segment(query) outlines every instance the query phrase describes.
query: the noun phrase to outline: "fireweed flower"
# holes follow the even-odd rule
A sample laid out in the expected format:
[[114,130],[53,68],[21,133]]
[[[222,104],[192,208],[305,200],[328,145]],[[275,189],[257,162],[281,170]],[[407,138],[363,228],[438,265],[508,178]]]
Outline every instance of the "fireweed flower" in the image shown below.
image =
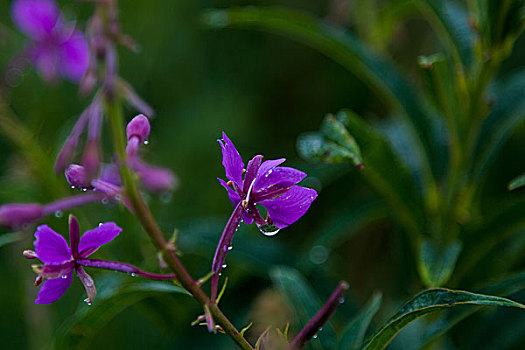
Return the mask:
[[[214,274],[212,278],[212,299],[215,300],[219,275],[222,268],[234,234],[242,219],[248,225],[255,222],[261,232],[268,236],[274,235],[280,230],[290,225],[303,216],[317,196],[316,190],[297,186],[300,181],[306,177],[305,173],[294,168],[278,166],[286,159],[268,160],[263,162],[263,156],[257,155],[250,160],[245,171],[244,164],[240,155],[227,135],[223,131],[223,138],[219,142],[222,150],[223,164],[228,182],[218,179],[222,186],[226,188],[229,197],[235,208],[223,232],[212,263],[212,270]],[[261,217],[257,203],[267,210],[266,218]]]
[[[154,193],[161,193],[173,189],[176,183],[176,179],[172,172],[168,169],[154,166],[148,164],[141,159],[138,154],[139,147],[145,143],[151,129],[148,119],[143,115],[138,115],[130,121],[127,126],[126,131],[128,142],[126,149],[127,157],[126,161],[129,167],[136,172],[147,190]],[[109,197],[117,199],[122,199],[123,186],[118,167],[116,164],[102,164],[98,178],[91,180],[84,166],[72,164],[65,170],[65,175],[67,180],[70,185],[83,190],[92,190],[104,193]],[[124,203],[130,208],[127,204],[124,197]]]
[[72,26],[65,23],[57,4],[52,0],[14,0],[11,7],[11,17],[18,28],[32,40],[27,50],[29,57],[41,76],[48,81],[56,81],[60,75],[73,82],[78,82],[84,74],[88,66],[89,57],[88,46],[83,34]]
[[93,279],[85,272],[84,267],[103,269],[127,273],[133,276],[137,275],[154,280],[175,280],[176,276],[172,274],[158,274],[146,272],[132,265],[116,261],[110,261],[87,258],[103,245],[110,242],[123,230],[112,222],[101,224],[96,228],[86,232],[80,238],[78,221],[70,214],[69,221],[70,247],[64,238],[46,225],[40,225],[35,233],[36,240],[34,243],[35,251],[27,250],[22,253],[27,259],[39,259],[45,264],[41,265],[33,265],[33,269],[38,275],[35,281],[35,285],[43,284],[35,301],[38,304],[52,303],[60,298],[70,286],[72,279],[73,271],[75,271],[85,288],[88,296],[85,300],[89,305],[96,296],[96,289]]
[[35,251],[25,251],[24,255],[29,258],[38,258],[45,264],[41,265],[34,265],[33,268],[38,275],[35,284],[39,285],[45,279],[35,302],[39,304],[51,303],[59,299],[71,285],[73,272],[74,270],[85,287],[88,297],[85,302],[90,303],[96,295],[96,290],[93,279],[88,275],[78,261],[86,258],[95,252],[101,246],[113,240],[122,230],[116,224],[111,222],[102,224],[93,230],[85,232],[80,239],[79,234],[79,226],[77,220],[71,215],[69,221],[70,247],[64,238],[46,225],[39,226],[34,234],[36,239],[34,243]]

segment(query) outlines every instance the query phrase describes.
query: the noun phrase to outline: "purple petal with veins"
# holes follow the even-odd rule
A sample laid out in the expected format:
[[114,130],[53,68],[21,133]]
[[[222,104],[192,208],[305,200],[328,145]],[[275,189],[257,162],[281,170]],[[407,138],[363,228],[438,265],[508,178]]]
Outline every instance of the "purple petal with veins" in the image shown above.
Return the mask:
[[60,264],[72,259],[71,251],[65,239],[46,225],[40,225],[34,235],[37,240],[34,242],[35,250],[39,259],[47,264]]
[[101,246],[113,240],[122,230],[122,229],[112,222],[108,222],[100,225],[93,230],[87,231],[84,234],[80,239],[79,248],[80,255],[82,258],[86,258],[97,250]]
[[223,157],[223,161],[222,163],[226,173],[226,177],[237,185],[240,190],[243,183],[242,179],[242,175],[244,167],[244,164],[240,155],[227,135],[223,131],[223,139],[218,141],[221,146]]
[[317,194],[315,190],[293,185],[284,195],[273,199],[260,202],[259,204],[263,205],[267,210],[273,224],[281,229],[290,225],[303,216],[317,196]]
[[50,279],[45,281],[39,291],[37,299],[36,298],[35,303],[40,304],[47,304],[56,301],[64,294],[71,284],[72,280],[72,271],[66,275],[60,278]]
[[296,169],[289,167],[276,167],[271,169],[263,175],[257,177],[253,186],[253,191],[257,192],[258,190],[269,188],[274,186],[278,188],[288,188],[295,185],[301,181],[306,177],[305,173]]

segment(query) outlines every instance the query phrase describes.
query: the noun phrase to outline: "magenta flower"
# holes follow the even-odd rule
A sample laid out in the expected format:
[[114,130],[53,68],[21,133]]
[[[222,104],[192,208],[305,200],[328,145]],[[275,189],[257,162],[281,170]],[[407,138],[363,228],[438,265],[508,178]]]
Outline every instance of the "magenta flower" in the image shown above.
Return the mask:
[[[218,178],[219,182],[227,189],[229,197],[235,207],[234,211],[227,223],[213,259],[212,270],[214,274],[212,278],[212,299],[215,300],[219,275],[222,268],[234,234],[242,219],[248,225],[255,222],[261,232],[268,236],[274,235],[280,230],[292,224],[304,215],[317,196],[316,190],[297,186],[300,181],[306,177],[305,173],[294,168],[278,166],[286,159],[269,160],[262,162],[264,156],[258,155],[249,160],[246,170],[240,155],[229,138],[223,133],[223,139],[218,140],[222,148],[223,164],[228,182]],[[266,219],[261,216],[257,204],[265,208],[267,212]]]
[[111,241],[123,230],[112,222],[101,224],[93,230],[87,231],[79,238],[79,226],[77,220],[71,215],[69,219],[70,248],[64,238],[46,225],[40,225],[35,233],[36,240],[34,243],[35,251],[25,251],[24,255],[29,258],[38,258],[45,264],[33,266],[38,275],[35,285],[39,284],[46,279],[39,292],[35,303],[40,304],[52,303],[57,300],[64,294],[71,284],[74,270],[85,287],[88,297],[85,302],[90,303],[96,295],[96,290],[93,279],[87,274],[79,262],[91,255],[103,245]]
[[51,0],[14,0],[11,7],[11,17],[19,29],[33,40],[28,48],[28,54],[40,75],[47,81],[57,80],[60,75],[73,82],[78,82],[84,74],[88,66],[89,56],[88,46],[83,34],[64,22],[57,4]]

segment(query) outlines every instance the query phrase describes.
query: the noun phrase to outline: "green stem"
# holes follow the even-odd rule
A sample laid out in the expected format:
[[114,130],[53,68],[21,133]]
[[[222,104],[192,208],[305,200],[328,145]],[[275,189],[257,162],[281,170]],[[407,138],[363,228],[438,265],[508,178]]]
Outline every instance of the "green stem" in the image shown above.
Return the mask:
[[222,326],[224,331],[241,349],[248,350],[253,350],[253,348],[229,320],[222,312],[216,303],[213,303],[200,287],[198,283],[192,278],[180,260],[174,253],[139,191],[136,182],[134,175],[126,164],[124,121],[120,100],[105,100],[105,106],[106,112],[109,119],[115,150],[118,157],[122,180],[123,180],[126,195],[130,201],[136,216],[156,247],[161,253],[168,266],[176,274],[178,279],[181,284],[193,297],[199,304],[209,309],[216,323]]

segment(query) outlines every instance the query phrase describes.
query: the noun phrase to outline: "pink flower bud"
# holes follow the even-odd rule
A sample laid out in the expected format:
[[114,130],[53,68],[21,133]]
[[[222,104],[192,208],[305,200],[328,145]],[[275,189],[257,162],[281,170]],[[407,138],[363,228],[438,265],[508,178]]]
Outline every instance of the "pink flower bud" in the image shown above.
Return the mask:
[[150,126],[148,118],[142,114],[139,114],[131,120],[128,124],[126,128],[127,137],[128,141],[134,136],[138,138],[140,142],[144,142],[149,135],[150,131]]

